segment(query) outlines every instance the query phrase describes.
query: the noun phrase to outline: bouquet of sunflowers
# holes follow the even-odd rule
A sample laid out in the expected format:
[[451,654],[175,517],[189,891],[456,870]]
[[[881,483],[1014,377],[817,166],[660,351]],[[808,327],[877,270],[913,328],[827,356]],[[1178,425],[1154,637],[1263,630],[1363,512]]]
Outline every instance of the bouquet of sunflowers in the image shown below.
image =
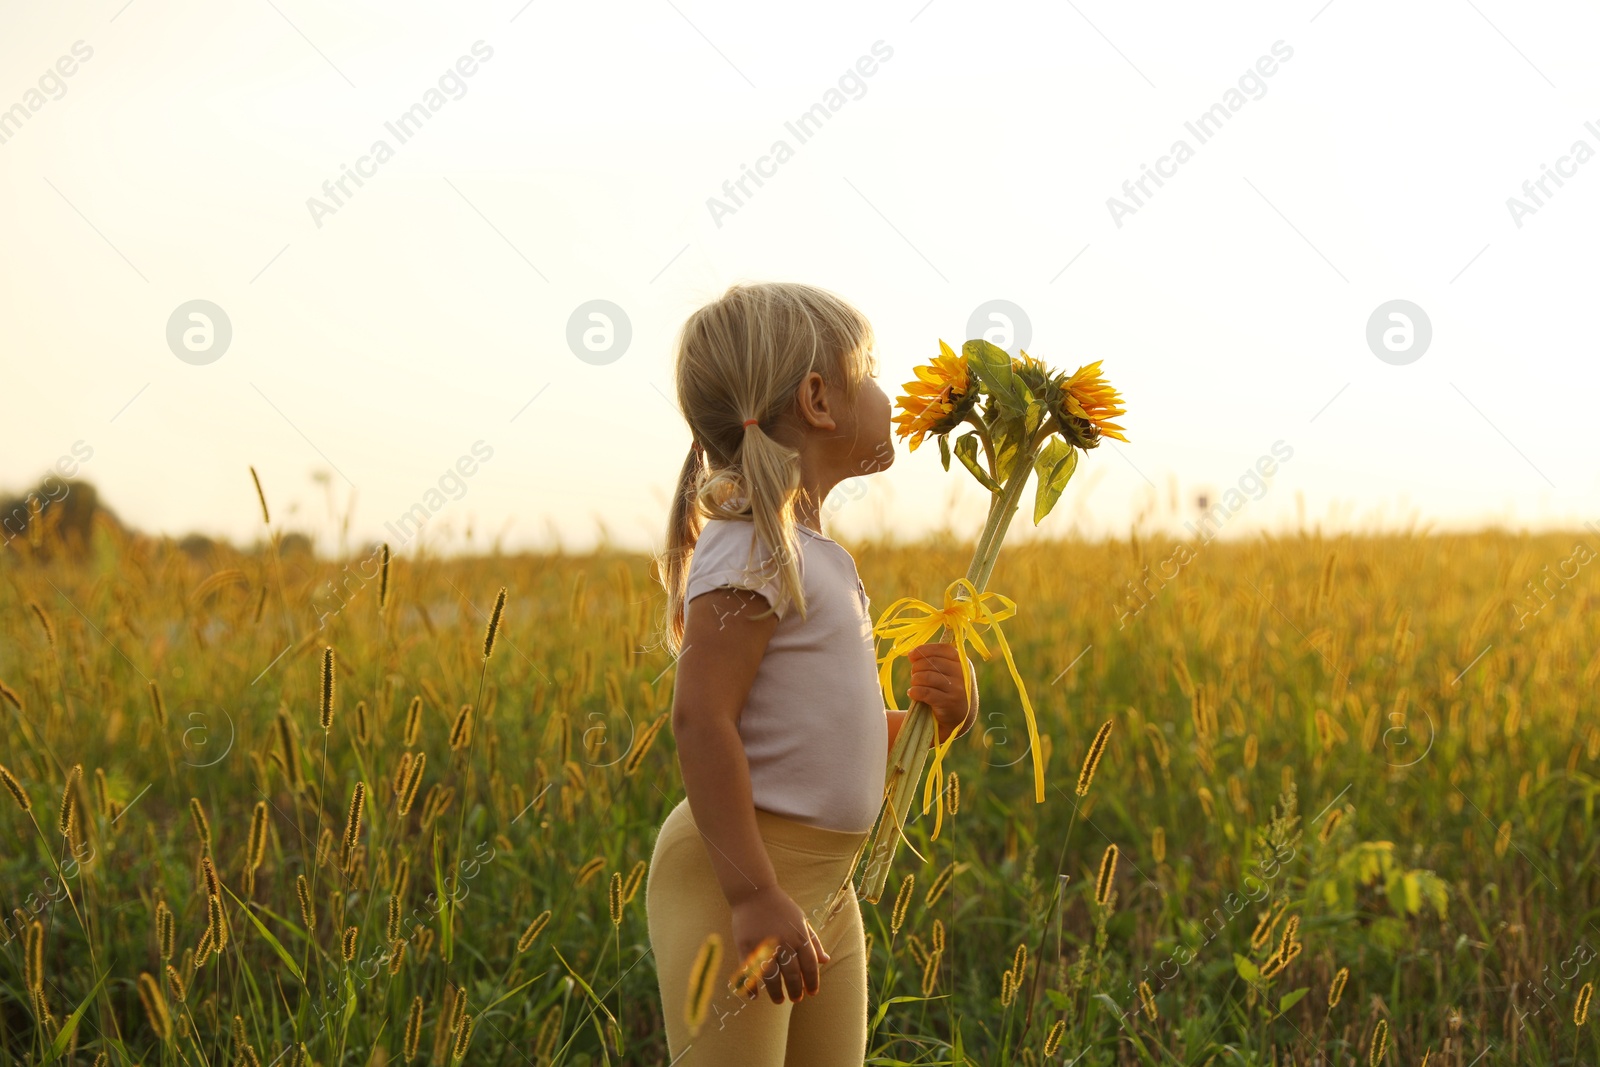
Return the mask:
[[[915,450],[929,434],[937,437],[944,469],[950,470],[951,453],[992,496],[988,513],[968,574],[948,585],[940,608],[910,596],[895,602],[880,617],[873,634],[893,644],[879,660],[885,698],[892,709],[891,674],[893,662],[938,634],[961,650],[969,644],[986,661],[992,654],[978,631],[988,626],[1018,688],[1030,738],[1036,803],[1044,801],[1044,777],[1036,723],[1026,691],[998,623],[1016,614],[1015,602],[997,593],[984,591],[1011,520],[1018,507],[1031,471],[1038,474],[1033,513],[1035,526],[1052,510],[1076,468],[1079,452],[1097,447],[1103,435],[1127,442],[1114,419],[1124,413],[1118,393],[1101,377],[1099,360],[1067,375],[1022,352],[1018,359],[984,339],[967,340],[959,356],[941,340],[939,356],[914,370],[919,380],[905,384],[906,395],[897,398],[896,432]],[[922,812],[935,805],[935,840],[942,825],[943,803],[935,803],[943,784],[942,761],[955,735],[934,746],[937,724],[927,704],[914,701],[889,754],[884,803],[876,829],[862,849],[872,848],[858,895],[869,902],[878,901],[931,745],[932,765],[923,794]],[[951,446],[947,438],[964,426],[969,427]]]

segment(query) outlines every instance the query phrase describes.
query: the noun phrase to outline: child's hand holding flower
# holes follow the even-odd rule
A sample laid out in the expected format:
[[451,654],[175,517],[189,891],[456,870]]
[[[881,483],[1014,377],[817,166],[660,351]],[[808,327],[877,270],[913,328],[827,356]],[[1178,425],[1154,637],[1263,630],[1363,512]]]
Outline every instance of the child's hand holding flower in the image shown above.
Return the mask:
[[946,642],[925,643],[910,650],[907,657],[913,669],[907,695],[913,701],[921,701],[929,707],[939,725],[937,740],[942,742],[953,732],[964,732],[976,717],[978,705],[978,692],[974,670],[967,671],[971,687],[970,705],[962,677],[962,658],[956,646]]

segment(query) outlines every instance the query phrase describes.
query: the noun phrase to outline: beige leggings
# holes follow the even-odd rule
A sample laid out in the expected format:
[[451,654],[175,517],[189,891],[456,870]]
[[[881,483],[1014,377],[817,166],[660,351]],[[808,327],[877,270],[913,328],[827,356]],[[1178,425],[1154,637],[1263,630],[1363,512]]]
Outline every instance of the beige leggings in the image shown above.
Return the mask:
[[[786,1064],[810,1067],[862,1067],[867,1039],[867,964],[860,908],[851,877],[868,835],[813,827],[755,808],[757,825],[781,887],[799,904],[832,959],[820,969],[818,994],[774,1005],[764,987],[756,1000],[743,1000],[726,988],[740,961],[731,930],[731,911],[708,858],[707,844],[695,824],[686,798],[666,816],[656,841],[646,883],[646,910],[672,1067],[781,1067]],[[696,1034],[691,1036],[685,1015],[692,965],[703,942],[713,930],[721,935],[723,952],[709,1007]]]

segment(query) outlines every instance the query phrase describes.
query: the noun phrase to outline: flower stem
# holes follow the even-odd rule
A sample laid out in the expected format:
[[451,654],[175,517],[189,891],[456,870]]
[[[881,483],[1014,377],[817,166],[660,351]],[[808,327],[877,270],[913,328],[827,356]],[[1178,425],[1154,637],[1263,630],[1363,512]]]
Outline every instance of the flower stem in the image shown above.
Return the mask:
[[[867,866],[858,893],[861,900],[877,903],[886,883],[889,865],[904,834],[903,825],[914,801],[914,792],[922,778],[928,749],[938,727],[930,708],[922,701],[913,701],[890,753],[886,774],[885,803],[880,813]],[[1018,460],[1000,494],[994,496],[966,578],[981,596],[993,569],[1005,534],[1014,515],[1040,448],[1057,426],[1053,415],[1035,434]],[[948,626],[940,639],[948,640],[950,633]]]

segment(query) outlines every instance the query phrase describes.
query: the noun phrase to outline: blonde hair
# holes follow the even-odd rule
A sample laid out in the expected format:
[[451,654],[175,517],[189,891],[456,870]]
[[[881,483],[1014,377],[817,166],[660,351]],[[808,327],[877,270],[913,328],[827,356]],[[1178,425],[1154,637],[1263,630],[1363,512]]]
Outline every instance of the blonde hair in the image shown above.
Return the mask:
[[[831,292],[799,283],[733,284],[720,298],[696,310],[686,321],[677,338],[675,374],[679,406],[694,437],[680,473],[669,516],[665,552],[657,560],[657,573],[668,594],[664,632],[675,655],[684,641],[686,574],[704,522],[716,518],[753,522],[760,542],[778,547],[779,586],[805,619],[807,608],[798,568],[799,544],[795,529],[795,499],[801,494],[799,452],[769,434],[794,411],[796,391],[813,369],[854,403],[863,379],[872,371],[874,336],[870,323],[859,311]],[[759,421],[745,428],[746,418]]]

